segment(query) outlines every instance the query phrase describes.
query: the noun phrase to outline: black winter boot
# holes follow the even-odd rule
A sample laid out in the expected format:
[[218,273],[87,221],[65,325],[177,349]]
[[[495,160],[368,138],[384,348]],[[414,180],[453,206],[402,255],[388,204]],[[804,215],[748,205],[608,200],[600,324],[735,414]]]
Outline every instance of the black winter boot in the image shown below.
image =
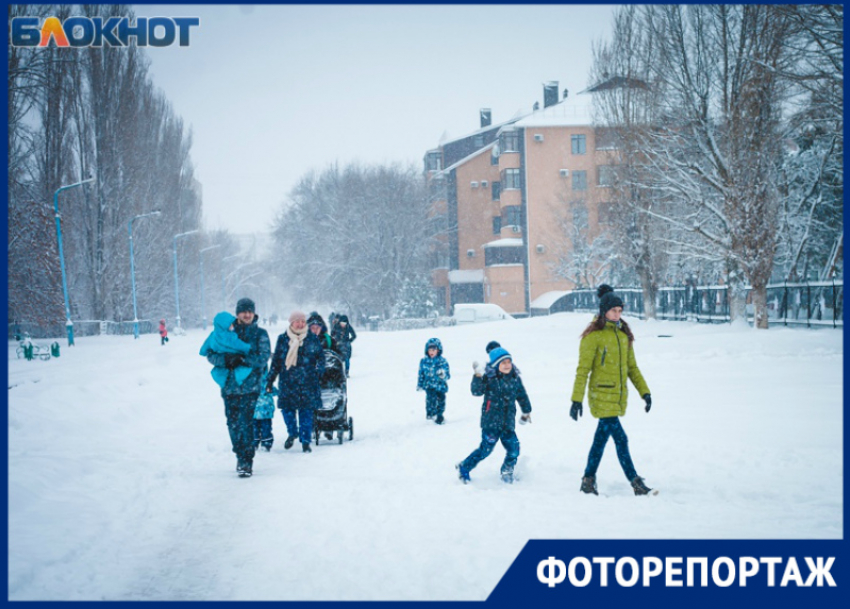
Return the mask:
[[580,491],[587,494],[591,494],[598,495],[595,476],[587,476],[582,478],[581,484]]
[[292,447],[294,443],[297,438],[297,436],[288,436],[284,444],[284,448],[288,450]]
[[309,443],[302,443],[302,450],[304,453],[308,453],[313,452]]
[[631,482],[632,487],[635,495],[647,495],[653,490],[645,484],[643,478],[636,476]]

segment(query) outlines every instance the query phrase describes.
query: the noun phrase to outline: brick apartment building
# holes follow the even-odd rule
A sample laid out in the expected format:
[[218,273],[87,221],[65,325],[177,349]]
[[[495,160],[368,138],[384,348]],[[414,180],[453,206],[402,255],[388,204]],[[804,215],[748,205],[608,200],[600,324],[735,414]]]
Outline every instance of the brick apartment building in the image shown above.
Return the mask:
[[436,257],[432,280],[449,314],[454,304],[473,302],[495,303],[510,313],[519,316],[546,312],[565,292],[575,287],[574,281],[555,272],[571,256],[571,235],[575,225],[584,226],[583,239],[598,233],[598,205],[607,198],[613,165],[613,148],[606,140],[605,131],[592,127],[589,102],[585,106],[567,104],[566,91],[560,100],[557,81],[544,85],[544,107],[493,126],[489,108],[480,111],[480,129],[462,137],[444,142],[423,157],[434,213],[445,217],[447,229],[443,248]]

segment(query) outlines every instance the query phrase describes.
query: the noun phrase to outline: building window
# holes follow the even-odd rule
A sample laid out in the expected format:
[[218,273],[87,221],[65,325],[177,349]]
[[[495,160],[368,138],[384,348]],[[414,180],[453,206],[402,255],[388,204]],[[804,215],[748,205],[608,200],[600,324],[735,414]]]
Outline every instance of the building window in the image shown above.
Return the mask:
[[598,185],[602,187],[613,187],[616,176],[616,166],[610,165],[600,165],[598,168]]
[[515,130],[509,130],[501,133],[499,137],[499,147],[502,152],[519,152],[519,133]]
[[493,181],[491,185],[492,191],[492,201],[499,201],[500,199],[501,182],[497,181]]
[[493,165],[498,165],[499,159],[499,149],[498,144],[492,147],[491,151],[490,164]]
[[492,218],[493,224],[493,234],[498,236],[501,232],[502,219],[501,216],[496,216]]
[[425,157],[425,171],[440,171],[442,168],[442,159],[440,151],[433,151],[427,153]]
[[587,190],[587,171],[572,171],[572,191],[583,191]]
[[502,211],[504,225],[509,226],[521,226],[521,206],[505,206]]
[[501,172],[501,179],[502,189],[506,190],[509,189],[520,189],[520,171],[517,167],[512,169],[506,169]]
[[583,134],[579,134],[571,136],[572,148],[572,154],[586,154],[586,136]]

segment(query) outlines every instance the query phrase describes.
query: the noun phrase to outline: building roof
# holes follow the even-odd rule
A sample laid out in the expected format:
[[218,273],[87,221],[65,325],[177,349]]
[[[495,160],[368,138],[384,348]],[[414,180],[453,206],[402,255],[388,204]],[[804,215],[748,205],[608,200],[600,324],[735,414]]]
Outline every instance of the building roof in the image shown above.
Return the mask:
[[563,101],[537,111],[521,119],[515,123],[515,126],[524,128],[533,127],[566,126],[590,126],[593,124],[592,120],[591,105],[566,105]]
[[571,292],[568,291],[550,291],[539,296],[530,304],[530,308],[537,309],[549,309],[558,300]]
[[491,247],[521,247],[523,244],[523,240],[520,238],[505,238],[489,242],[483,245],[484,248]]
[[472,270],[452,270],[448,272],[448,280],[450,284],[467,283],[482,283],[484,280],[484,269],[474,269]]

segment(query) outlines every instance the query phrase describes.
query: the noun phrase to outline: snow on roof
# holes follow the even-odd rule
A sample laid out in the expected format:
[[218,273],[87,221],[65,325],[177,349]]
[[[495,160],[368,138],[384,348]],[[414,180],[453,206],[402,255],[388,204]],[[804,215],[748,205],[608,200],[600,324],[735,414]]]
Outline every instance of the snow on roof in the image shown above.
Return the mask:
[[517,127],[573,126],[590,126],[593,124],[592,120],[591,105],[580,106],[572,105],[565,105],[564,101],[539,110],[515,123]]
[[486,243],[483,247],[519,247],[523,245],[523,242],[521,238],[505,238],[497,240]]
[[562,297],[570,293],[570,291],[550,291],[539,296],[530,304],[530,308],[543,309],[548,309],[558,300]]
[[484,269],[475,269],[473,270],[452,270],[448,272],[448,279],[450,284],[467,283],[482,283],[484,280]]

